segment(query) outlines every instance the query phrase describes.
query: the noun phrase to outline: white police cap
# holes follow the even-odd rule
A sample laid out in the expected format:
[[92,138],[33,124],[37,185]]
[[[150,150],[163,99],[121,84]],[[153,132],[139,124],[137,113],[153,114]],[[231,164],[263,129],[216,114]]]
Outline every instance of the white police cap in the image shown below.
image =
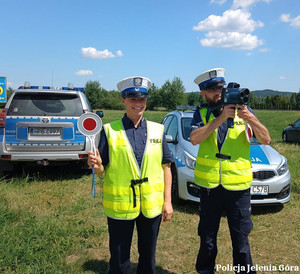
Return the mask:
[[222,86],[226,84],[225,79],[225,69],[223,68],[214,68],[204,72],[194,79],[194,82],[199,86],[200,90],[205,90],[215,88],[219,86]]
[[151,88],[152,84],[150,80],[148,78],[139,76],[135,76],[133,77],[129,77],[124,79],[120,81],[117,85],[118,90],[121,91],[122,95],[123,98],[130,97],[143,97],[147,98],[149,97],[148,90],[149,89]]

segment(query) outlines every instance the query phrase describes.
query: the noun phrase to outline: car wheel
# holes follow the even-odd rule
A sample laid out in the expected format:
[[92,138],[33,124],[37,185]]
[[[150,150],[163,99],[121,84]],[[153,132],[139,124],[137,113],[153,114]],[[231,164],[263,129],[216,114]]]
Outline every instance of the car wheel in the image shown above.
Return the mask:
[[177,172],[175,167],[174,164],[171,168],[172,174],[172,185],[171,190],[172,202],[175,204],[181,204],[182,202],[183,201],[179,198],[178,189],[178,181]]
[[287,135],[285,131],[282,135],[282,139],[284,142],[288,142]]

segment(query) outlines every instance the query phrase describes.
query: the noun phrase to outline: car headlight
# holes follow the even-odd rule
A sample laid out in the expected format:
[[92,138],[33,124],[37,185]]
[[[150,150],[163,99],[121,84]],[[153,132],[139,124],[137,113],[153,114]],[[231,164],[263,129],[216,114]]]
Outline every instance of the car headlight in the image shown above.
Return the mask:
[[186,151],[185,154],[185,161],[187,166],[192,169],[195,169],[196,161],[196,159],[188,153]]
[[289,170],[288,169],[287,161],[285,158],[284,161],[281,166],[277,169],[278,175],[280,176]]

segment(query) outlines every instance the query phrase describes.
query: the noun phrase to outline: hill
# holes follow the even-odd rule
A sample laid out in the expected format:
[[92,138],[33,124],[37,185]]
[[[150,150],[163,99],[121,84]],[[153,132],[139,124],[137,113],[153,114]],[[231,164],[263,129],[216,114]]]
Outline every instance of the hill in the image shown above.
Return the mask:
[[273,96],[278,95],[292,97],[290,96],[294,93],[293,92],[289,92],[277,91],[269,89],[266,89],[262,90],[257,90],[251,91],[256,97],[260,97],[264,98],[268,96]]

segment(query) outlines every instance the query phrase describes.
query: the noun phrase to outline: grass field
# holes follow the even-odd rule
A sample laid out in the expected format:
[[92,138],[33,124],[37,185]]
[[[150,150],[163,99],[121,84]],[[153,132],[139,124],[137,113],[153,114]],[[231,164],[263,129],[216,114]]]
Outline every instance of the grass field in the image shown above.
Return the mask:
[[[107,226],[101,203],[102,178],[97,176],[96,185],[97,196],[94,200],[90,194],[92,178],[90,172],[83,172],[74,168],[50,168],[45,169],[17,170],[12,176],[6,177],[3,174],[0,183],[0,272],[7,273],[106,273],[109,257]],[[284,206],[270,207],[254,207],[252,216],[254,227],[250,235],[250,239],[254,264],[261,266],[282,266],[287,267],[296,266],[300,267],[299,253],[300,247],[300,145],[286,144],[281,141],[281,132],[288,124],[300,117],[300,112],[276,111],[256,111],[257,115],[270,131],[272,141],[271,145],[287,158],[292,177],[292,200]],[[161,224],[157,250],[157,273],[195,273],[194,267],[199,245],[199,239],[197,235],[198,216],[196,203],[186,203],[182,206],[174,205],[174,214],[171,222]],[[232,263],[231,254],[231,244],[226,217],[222,217],[218,239],[219,251],[216,263],[225,266]],[[123,111],[105,111],[104,123],[122,117]],[[166,112],[145,112],[146,119],[160,122]],[[138,257],[136,245],[136,234],[134,238],[132,249],[132,268],[134,273]],[[258,273],[271,273],[264,270]],[[282,271],[281,273],[294,273],[292,272]]]

